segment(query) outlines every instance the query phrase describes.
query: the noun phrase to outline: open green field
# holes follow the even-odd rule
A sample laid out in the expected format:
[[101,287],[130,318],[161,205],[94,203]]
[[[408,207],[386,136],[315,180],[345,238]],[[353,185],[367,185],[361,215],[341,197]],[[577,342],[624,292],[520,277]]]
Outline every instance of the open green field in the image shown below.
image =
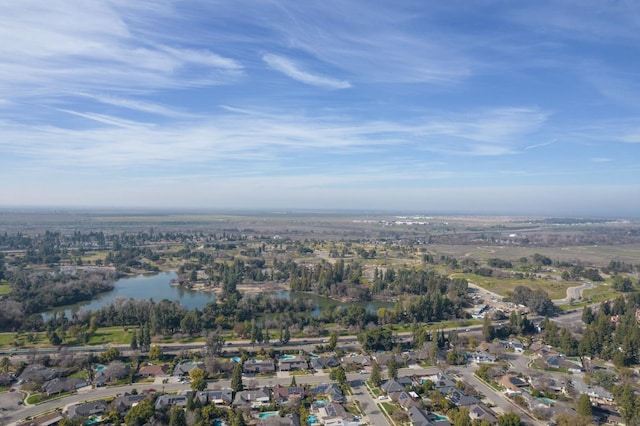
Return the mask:
[[558,281],[538,279],[534,280],[528,279],[505,279],[490,277],[486,277],[473,274],[455,273],[451,277],[464,278],[471,283],[475,284],[487,290],[506,296],[518,286],[525,286],[533,289],[540,288],[546,291],[551,299],[561,299],[566,297],[566,290],[570,287],[579,286],[580,283],[565,281]]
[[131,335],[134,328],[130,328],[126,331],[121,327],[106,327],[102,328],[98,328],[94,334],[90,337],[88,344],[91,345],[99,345],[107,343],[110,343],[126,345],[131,343]]
[[479,246],[457,245],[435,245],[429,246],[430,251],[434,251],[439,254],[460,258],[464,257],[481,260],[486,260],[494,258],[516,261],[523,257],[531,257],[535,252],[547,256],[555,261],[574,261],[579,260],[599,267],[607,266],[611,260],[617,260],[635,264],[640,256],[640,244],[628,244],[626,245],[603,245],[556,247],[532,247],[510,246]]
[[0,296],[5,295],[10,293],[11,291],[10,285],[5,281],[3,280],[4,281],[0,281]]

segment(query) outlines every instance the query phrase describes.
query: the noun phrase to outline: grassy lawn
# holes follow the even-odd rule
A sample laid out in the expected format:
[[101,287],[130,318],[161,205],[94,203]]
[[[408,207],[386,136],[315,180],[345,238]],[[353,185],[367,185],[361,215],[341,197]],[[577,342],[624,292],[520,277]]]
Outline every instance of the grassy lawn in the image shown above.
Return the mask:
[[383,402],[379,405],[382,405],[386,411],[390,416],[395,412],[397,408],[394,404],[387,402]]
[[537,280],[511,278],[507,279],[502,279],[491,277],[486,277],[473,274],[468,274],[456,273],[451,276],[457,278],[464,278],[470,282],[488,290],[499,294],[505,296],[517,286],[525,286],[533,289],[540,288],[546,291],[549,295],[551,299],[560,299],[566,297],[566,289],[570,287],[579,286],[581,283],[562,281],[535,279]]
[[98,345],[110,343],[121,344],[130,344],[131,340],[131,331],[134,329],[128,329],[128,331],[124,331],[122,327],[106,327],[104,328],[98,328],[89,340],[88,345]]
[[3,295],[9,294],[11,291],[10,285],[4,280],[1,280],[0,283],[0,296]]

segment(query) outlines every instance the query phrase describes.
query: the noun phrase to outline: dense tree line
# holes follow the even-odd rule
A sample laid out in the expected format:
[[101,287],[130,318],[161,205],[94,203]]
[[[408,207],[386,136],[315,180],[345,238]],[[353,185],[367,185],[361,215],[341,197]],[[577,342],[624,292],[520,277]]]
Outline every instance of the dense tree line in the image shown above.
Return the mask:
[[8,299],[20,305],[24,315],[41,312],[51,308],[93,299],[99,293],[112,290],[116,277],[115,273],[108,270],[97,270],[87,271],[79,269],[73,269],[68,272],[39,272],[20,270],[9,273],[7,277],[11,287],[11,292],[8,296]]
[[557,311],[557,307],[553,303],[546,292],[540,288],[533,290],[531,288],[524,286],[517,286],[510,295],[510,300],[514,303],[523,305],[529,308],[533,312],[539,315],[551,315]]

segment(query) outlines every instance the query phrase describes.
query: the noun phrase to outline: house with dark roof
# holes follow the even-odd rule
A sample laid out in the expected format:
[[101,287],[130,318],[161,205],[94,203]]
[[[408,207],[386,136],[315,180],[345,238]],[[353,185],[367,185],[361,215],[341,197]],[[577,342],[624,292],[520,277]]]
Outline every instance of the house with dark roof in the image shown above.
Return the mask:
[[476,397],[467,395],[463,392],[457,389],[453,389],[447,396],[447,399],[459,407],[470,406],[475,404],[479,404],[480,402]]
[[512,375],[506,375],[502,376],[499,382],[506,390],[507,393],[518,394],[522,393],[522,389],[528,387],[528,383],[516,376]]
[[230,389],[224,389],[220,390],[209,390],[201,391],[196,393],[196,398],[204,405],[208,404],[223,405],[230,405],[233,401],[233,391]]
[[188,395],[182,395],[164,394],[159,396],[156,400],[155,405],[155,409],[157,410],[167,406],[171,407],[173,406],[186,407],[188,399]]
[[304,395],[304,388],[300,386],[292,386],[286,387],[276,384],[272,389],[273,397],[275,402],[279,404],[287,403],[293,399],[301,399]]
[[273,359],[260,360],[255,359],[251,360],[247,360],[243,365],[243,374],[266,374],[275,373],[275,364]]
[[402,355],[391,352],[385,352],[380,354],[374,355],[374,357],[379,365],[387,365],[391,358],[395,358],[396,363],[399,367],[405,363],[405,359]]
[[395,379],[390,379],[381,385],[381,389],[385,392],[388,393],[397,392],[401,392],[405,390],[405,386],[401,384]]
[[357,355],[351,354],[353,355],[346,356],[341,359],[341,363],[344,367],[349,366],[364,367],[371,366],[372,364],[371,358],[367,355]]
[[0,386],[6,386],[10,385],[14,380],[15,382],[15,375],[8,373],[0,373]]
[[283,417],[277,416],[266,417],[262,419],[258,419],[258,425],[263,426],[301,426],[300,418],[298,414],[292,413],[294,414],[288,414]]
[[354,421],[354,416],[345,410],[341,403],[331,402],[330,403],[317,407],[317,412],[316,417],[320,420],[322,424],[327,425],[339,425],[337,424],[347,425]]
[[318,371],[325,369],[334,368],[341,364],[335,356],[329,356],[325,357],[311,358],[310,361],[310,365],[311,369]]
[[49,396],[56,395],[62,393],[67,392],[78,389],[82,387],[88,386],[91,384],[84,379],[80,378],[71,379],[63,378],[55,378],[47,382],[42,385],[42,392]]
[[113,403],[114,408],[118,410],[121,413],[126,413],[129,409],[143,400],[150,396],[147,394],[132,394],[126,393],[123,395],[117,396]]
[[195,369],[199,369],[204,370],[205,368],[204,364],[190,360],[183,360],[177,364],[174,368],[172,375],[180,377],[183,376],[188,376],[191,371]]
[[34,364],[26,367],[23,371],[18,378],[19,383],[34,382],[38,382],[42,383],[51,380],[55,378],[60,377],[60,370],[48,368],[40,364]]
[[481,404],[475,404],[468,407],[469,415],[472,420],[477,419],[481,421],[486,421],[492,424],[497,424],[497,419],[493,412],[485,405],[480,403]]
[[408,412],[409,418],[413,426],[430,426],[431,424],[427,416],[426,412],[419,408],[415,406],[409,409]]
[[430,376],[425,379],[430,380],[434,383],[434,389],[438,391],[444,395],[446,395],[451,391],[456,389],[456,382],[452,378],[445,374],[439,373],[436,375]]
[[414,406],[418,406],[418,400],[409,393],[405,391],[395,392],[388,394],[391,400],[399,405],[406,410]]
[[101,386],[107,383],[111,383],[124,378],[128,377],[130,373],[130,367],[122,362],[120,361],[112,361],[103,369],[96,372],[94,376],[94,382],[97,386]]
[[296,356],[292,358],[282,358],[278,360],[279,368],[280,372],[295,371],[301,371],[308,370],[309,366],[306,360],[300,357]]
[[233,401],[233,406],[244,406],[265,405],[271,403],[270,391],[268,388],[264,387],[259,389],[253,390],[246,390],[237,392]]
[[328,396],[331,401],[340,402],[346,402],[346,398],[338,385],[334,383],[330,383],[328,384],[321,384],[312,389],[312,393],[313,392],[319,395],[324,395]]
[[70,406],[67,410],[68,419],[72,419],[84,417],[88,417],[94,415],[100,415],[108,410],[108,405],[106,401],[98,400]]

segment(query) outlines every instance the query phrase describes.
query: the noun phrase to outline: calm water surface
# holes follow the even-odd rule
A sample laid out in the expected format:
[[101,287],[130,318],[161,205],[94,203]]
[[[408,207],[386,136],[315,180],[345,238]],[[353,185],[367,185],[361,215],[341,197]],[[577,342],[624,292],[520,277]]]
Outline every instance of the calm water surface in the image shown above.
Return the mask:
[[[82,310],[95,310],[110,304],[119,298],[130,299],[151,299],[158,301],[165,299],[173,301],[178,301],[189,310],[196,308],[201,309],[205,307],[207,303],[215,301],[215,295],[210,292],[191,290],[178,286],[171,286],[171,281],[177,277],[176,272],[165,272],[153,275],[139,275],[135,277],[122,278],[116,281],[113,291],[102,293],[92,300],[66,306],[62,306],[42,314],[45,321],[49,319],[54,312],[64,312],[67,317]],[[322,296],[285,291],[273,292],[276,297],[290,299],[300,298],[313,301],[317,308],[313,314],[318,316],[323,308],[333,308],[348,305]],[[378,301],[353,303],[356,305],[365,307],[369,311],[374,312],[381,307],[390,308],[394,305],[388,302]]]

